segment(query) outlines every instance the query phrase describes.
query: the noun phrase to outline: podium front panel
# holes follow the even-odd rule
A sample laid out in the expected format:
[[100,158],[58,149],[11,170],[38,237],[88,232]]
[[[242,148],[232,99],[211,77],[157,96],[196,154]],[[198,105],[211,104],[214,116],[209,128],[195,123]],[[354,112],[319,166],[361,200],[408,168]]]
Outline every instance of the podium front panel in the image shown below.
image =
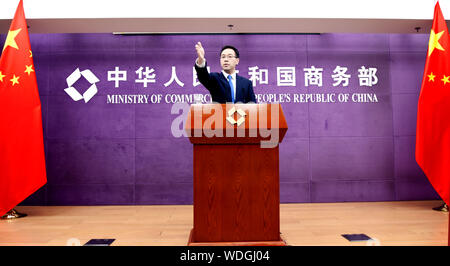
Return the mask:
[[208,145],[196,144],[194,148],[194,219],[193,240],[197,242],[225,242],[248,241],[276,241],[280,239],[279,216],[279,148],[266,149],[254,144]]

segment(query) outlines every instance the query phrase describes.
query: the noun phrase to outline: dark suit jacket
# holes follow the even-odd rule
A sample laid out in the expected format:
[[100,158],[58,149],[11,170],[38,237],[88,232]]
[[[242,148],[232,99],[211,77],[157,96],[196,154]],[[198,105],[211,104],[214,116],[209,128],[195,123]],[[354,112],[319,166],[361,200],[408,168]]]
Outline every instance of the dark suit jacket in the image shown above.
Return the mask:
[[[214,72],[212,73],[208,73],[206,65],[202,69],[195,64],[194,63],[198,78],[198,79],[202,85],[204,85],[211,95],[213,102],[222,103],[232,102],[231,95],[231,89],[229,85],[228,81],[225,76],[221,73]],[[239,102],[246,103],[252,102],[256,103],[256,99],[254,94],[252,82],[246,78],[240,76],[236,74],[236,88],[235,103]]]

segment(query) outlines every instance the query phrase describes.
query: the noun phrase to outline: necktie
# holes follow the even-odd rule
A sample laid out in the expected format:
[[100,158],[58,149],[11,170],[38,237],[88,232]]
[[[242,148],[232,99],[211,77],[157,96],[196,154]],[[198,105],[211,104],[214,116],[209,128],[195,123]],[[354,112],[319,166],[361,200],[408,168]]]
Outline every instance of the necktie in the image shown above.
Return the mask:
[[232,80],[232,76],[230,75],[229,74],[228,79],[231,90],[231,94],[232,102],[234,103],[235,101],[234,88]]

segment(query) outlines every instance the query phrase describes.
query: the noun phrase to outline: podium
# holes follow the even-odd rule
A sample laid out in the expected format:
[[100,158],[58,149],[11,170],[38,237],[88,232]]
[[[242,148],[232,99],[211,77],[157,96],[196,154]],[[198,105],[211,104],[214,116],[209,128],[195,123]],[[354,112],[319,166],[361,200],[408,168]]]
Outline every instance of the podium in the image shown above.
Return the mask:
[[233,104],[195,104],[191,105],[185,125],[185,130],[193,147],[194,218],[192,228],[187,245],[286,245],[280,235],[279,200],[279,145],[287,131],[287,126],[281,105],[277,104]]

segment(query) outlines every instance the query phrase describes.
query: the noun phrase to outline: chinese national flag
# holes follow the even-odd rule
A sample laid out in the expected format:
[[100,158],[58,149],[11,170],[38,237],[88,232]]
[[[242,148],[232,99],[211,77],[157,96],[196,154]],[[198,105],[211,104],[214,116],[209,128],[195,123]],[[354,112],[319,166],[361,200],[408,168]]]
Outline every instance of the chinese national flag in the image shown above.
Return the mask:
[[430,35],[429,43],[418,107],[416,137],[416,160],[428,178],[434,188],[446,204],[450,206],[450,36],[438,2],[435,7],[433,23]]
[[3,48],[0,60],[0,216],[9,211],[41,187],[46,183],[46,177],[41,110],[41,105],[39,97],[27,26],[24,13],[22,0],[18,6]]

